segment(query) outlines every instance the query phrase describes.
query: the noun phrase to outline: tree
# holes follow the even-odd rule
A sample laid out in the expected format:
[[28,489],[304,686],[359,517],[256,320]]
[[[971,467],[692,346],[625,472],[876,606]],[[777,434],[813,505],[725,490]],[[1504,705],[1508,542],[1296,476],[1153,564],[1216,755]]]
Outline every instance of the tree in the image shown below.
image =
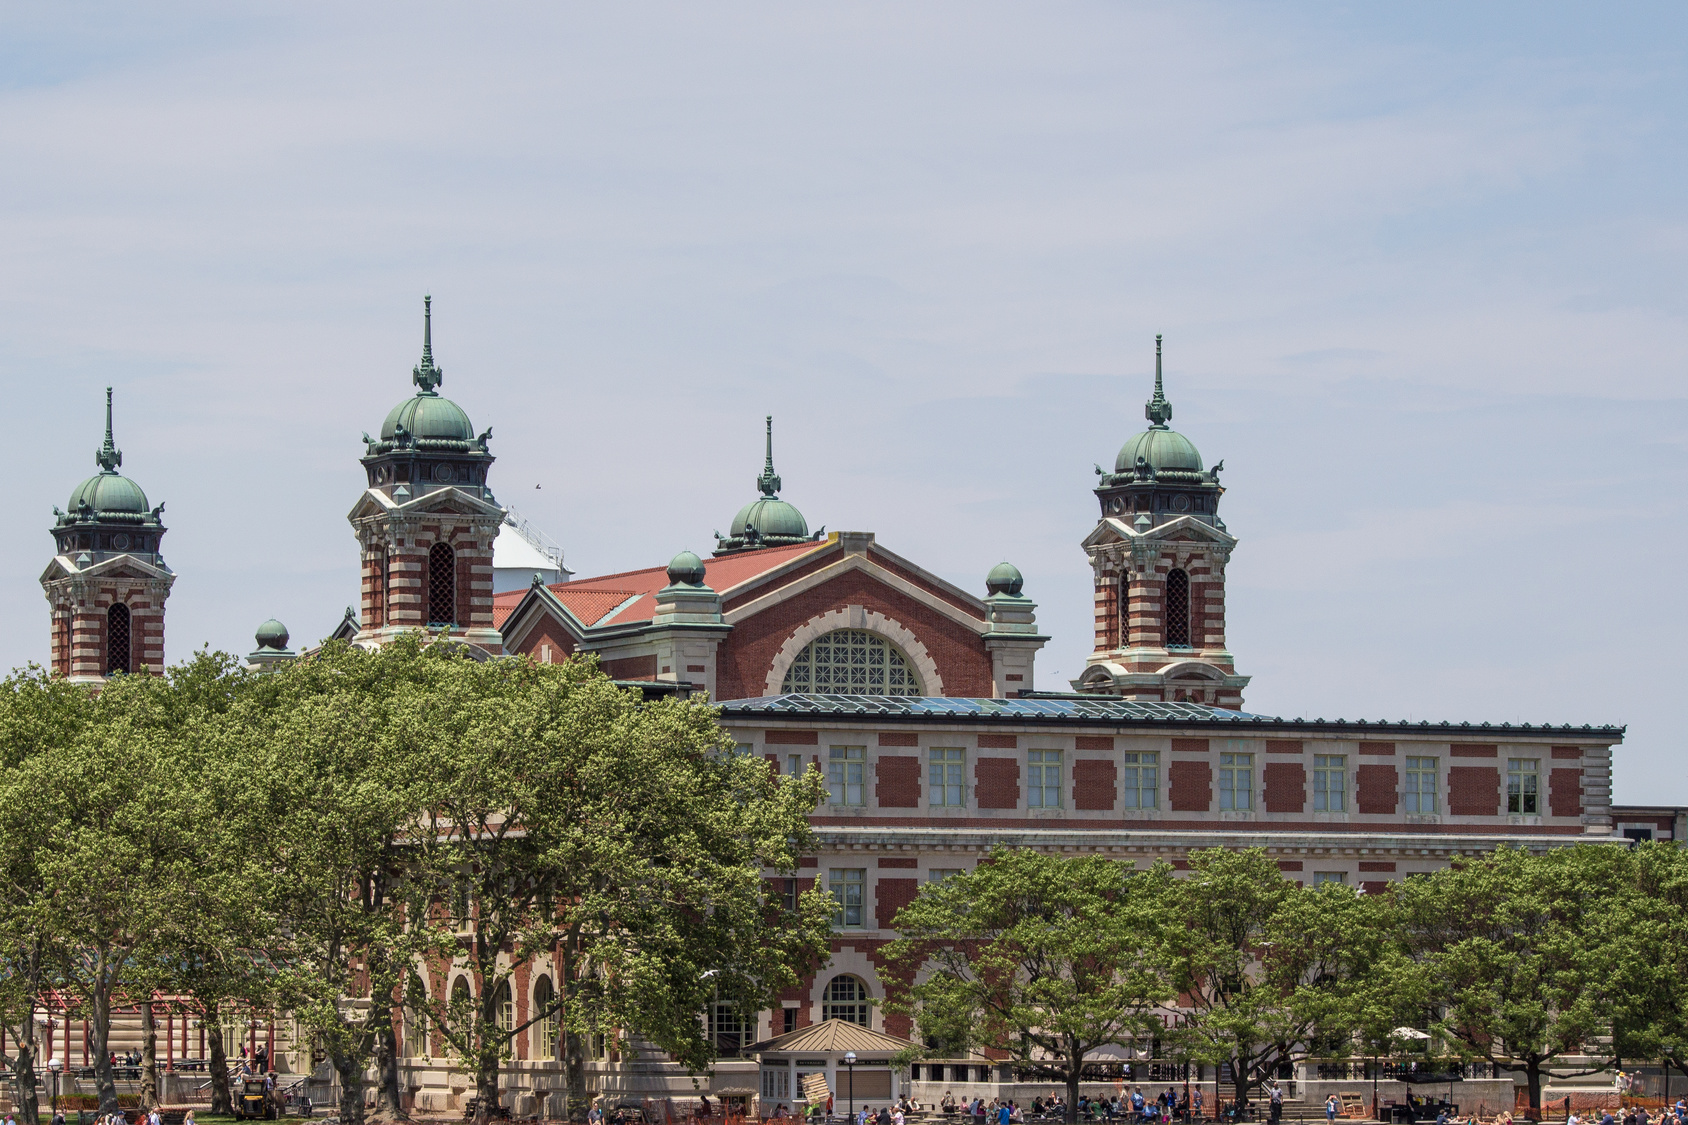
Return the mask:
[[1101,1046],[1126,1043],[1160,1030],[1153,1011],[1174,996],[1161,952],[1159,913],[1169,882],[1169,869],[1134,875],[1129,865],[1097,856],[1069,857],[999,847],[972,872],[926,886],[892,923],[901,936],[884,951],[897,973],[888,980],[892,1010],[912,1012],[922,1033],[945,1042],[945,1047],[986,1046],[1006,1051],[1018,1068],[1066,1084],[1068,1121],[1076,1121],[1079,1086],[1087,1059]]
[[1612,1003],[1615,1014],[1615,1051],[1624,1058],[1655,1058],[1688,1074],[1688,852],[1675,843],[1645,842],[1629,853],[1629,892],[1617,897],[1607,925],[1624,939],[1607,945],[1612,955]]
[[1534,855],[1506,846],[1481,859],[1460,861],[1448,869],[1404,881],[1394,890],[1403,947],[1423,972],[1426,994],[1442,1011],[1432,1030],[1458,1045],[1463,1053],[1526,1076],[1532,1116],[1540,1117],[1542,1076],[1552,1063],[1568,1055],[1590,1056],[1591,1065],[1572,1074],[1597,1073],[1613,1059],[1610,1017],[1614,979],[1609,941],[1625,937],[1610,926],[1626,886],[1627,851],[1612,846],[1587,844]]
[[[637,1036],[696,1071],[715,1058],[701,1015],[709,1003],[732,1003],[742,1014],[759,1011],[824,959],[830,936],[830,899],[814,890],[789,911],[766,894],[764,871],[791,873],[811,839],[807,816],[821,797],[818,775],[781,781],[762,760],[737,754],[706,703],[696,699],[643,702],[638,692],[618,689],[589,658],[548,665],[524,659],[476,663],[437,643],[418,658],[425,676],[403,688],[390,733],[426,784],[414,838],[421,865],[438,881],[435,913],[455,916],[455,932],[435,949],[448,974],[430,996],[413,977],[411,1007],[421,1009],[475,1077],[481,1119],[497,1104],[498,1072],[516,1037],[539,1022],[560,1019],[570,1113],[585,1113],[585,1035],[615,1031]],[[551,953],[559,979],[552,1007],[515,1016],[515,966],[541,953]],[[462,971],[471,982],[470,996],[453,1000],[451,978]]]
[[1183,1058],[1230,1066],[1236,1103],[1245,1104],[1251,1090],[1283,1064],[1306,1056],[1311,1048],[1347,1040],[1369,1000],[1375,1000],[1373,968],[1387,951],[1386,932],[1377,925],[1378,902],[1339,883],[1305,889],[1288,882],[1262,849],[1239,850],[1209,849],[1189,853],[1190,876],[1172,881],[1167,897],[1168,959],[1179,1003],[1168,1008],[1167,1040]]

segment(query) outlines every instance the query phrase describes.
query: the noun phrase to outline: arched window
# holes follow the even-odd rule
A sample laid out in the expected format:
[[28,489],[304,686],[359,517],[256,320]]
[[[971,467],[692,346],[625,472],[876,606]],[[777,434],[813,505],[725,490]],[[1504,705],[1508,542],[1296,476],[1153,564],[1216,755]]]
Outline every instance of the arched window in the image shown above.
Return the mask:
[[108,609],[106,675],[132,672],[131,655],[131,615],[127,606],[120,604],[115,604]]
[[450,1006],[454,1011],[454,1019],[460,1020],[464,1018],[466,1008],[472,1001],[471,989],[467,978],[459,976],[453,984],[450,996]]
[[1116,646],[1128,649],[1131,645],[1131,627],[1130,623],[1131,609],[1130,603],[1131,575],[1123,571],[1118,578],[1117,592],[1118,606],[1118,616]]
[[507,1035],[513,1032],[515,1025],[515,1008],[510,984],[507,980],[498,984],[494,997],[494,1010],[497,1025],[500,1031]]
[[370,585],[370,607],[368,613],[370,627],[380,627],[386,625],[386,611],[387,605],[386,590],[388,578],[387,571],[387,549],[383,546],[371,551],[370,566],[371,570]]
[[540,1060],[555,1060],[559,1024],[558,1013],[555,1009],[556,991],[549,975],[541,975],[534,988],[533,999],[533,1014],[538,1020],[533,1026],[535,1033],[535,1057]]
[[428,580],[428,625],[457,625],[454,551],[447,543],[435,543],[429,553]]
[[797,657],[783,680],[782,691],[788,693],[847,694],[852,695],[922,695],[921,686],[904,653],[877,635],[863,630],[836,630],[814,640]]
[[428,1003],[425,987],[420,1002],[415,1008],[406,1008],[404,1015],[405,1042],[407,1049],[406,1053],[409,1057],[426,1058],[430,1054],[428,1040]]
[[857,977],[850,975],[839,975],[831,980],[826,987],[823,999],[823,1019],[839,1018],[866,1027],[870,1026],[870,1012],[869,995],[865,984]]
[[1189,583],[1187,576],[1183,569],[1172,569],[1166,579],[1163,611],[1164,631],[1164,643],[1166,647],[1190,647]]

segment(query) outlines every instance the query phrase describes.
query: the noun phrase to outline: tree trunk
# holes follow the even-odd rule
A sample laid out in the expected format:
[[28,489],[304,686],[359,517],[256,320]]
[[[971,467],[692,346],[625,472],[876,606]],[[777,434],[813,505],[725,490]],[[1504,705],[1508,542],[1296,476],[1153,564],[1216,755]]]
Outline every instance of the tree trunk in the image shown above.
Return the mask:
[[339,1115],[342,1125],[362,1125],[364,1118],[364,1063],[349,1055],[333,1051],[330,1056],[341,1083],[341,1094],[339,1106]]
[[1541,1084],[1542,1068],[1541,1061],[1533,1058],[1526,1061],[1526,1070],[1528,1090],[1529,1108],[1527,1115],[1531,1120],[1541,1121]]
[[1068,1043],[1068,1065],[1066,1077],[1066,1085],[1067,1093],[1065,1111],[1065,1120],[1071,1125],[1075,1125],[1078,1119],[1078,1102],[1084,1057],[1082,1053],[1077,1051],[1074,1043],[1069,1036]]
[[213,1002],[207,1006],[202,1016],[202,1026],[206,1033],[208,1056],[208,1067],[212,1094],[209,1113],[216,1115],[227,1115],[232,1113],[232,1100],[229,1082],[227,1058],[223,1038],[219,1004]]
[[140,1095],[140,1105],[143,1110],[150,1110],[159,1104],[159,1084],[157,1066],[157,1037],[156,1018],[153,1005],[149,1000],[140,1006],[142,1030],[142,1075]]
[[1236,1112],[1235,1120],[1240,1122],[1242,1118],[1242,1110],[1246,1103],[1251,1085],[1248,1069],[1238,1056],[1232,1060],[1233,1083],[1234,1089],[1234,1105]]
[[586,1088],[585,1073],[585,1036],[560,1029],[564,1047],[565,1115],[570,1122],[584,1122],[590,1110],[590,1097]]
[[375,1060],[377,1071],[377,1087],[375,1093],[376,1114],[381,1115],[402,1115],[397,1037],[393,1024],[390,1005],[386,1011],[386,1017],[375,1032]]
[[36,1030],[34,1024],[35,1007],[32,1003],[26,1011],[27,1036],[17,1040],[12,1062],[12,1068],[22,1120],[27,1123],[39,1122],[39,1106],[35,1062],[37,1047]]
[[96,956],[94,986],[92,990],[92,1025],[90,1033],[94,1055],[94,1070],[101,1113],[115,1113],[119,1110],[112,1064],[110,1060],[109,1043],[111,1012],[111,985],[108,975],[108,954],[102,950]]

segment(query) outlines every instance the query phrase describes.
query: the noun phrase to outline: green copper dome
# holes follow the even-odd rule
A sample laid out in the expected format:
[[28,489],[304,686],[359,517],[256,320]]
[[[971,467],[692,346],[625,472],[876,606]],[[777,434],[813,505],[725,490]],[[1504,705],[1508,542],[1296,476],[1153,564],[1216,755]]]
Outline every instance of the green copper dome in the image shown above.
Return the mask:
[[1024,581],[1021,572],[1012,564],[1004,561],[991,569],[986,578],[987,591],[993,595],[1005,593],[1012,596],[1020,596]]
[[682,584],[696,586],[701,586],[705,579],[705,568],[703,562],[695,553],[685,550],[676,555],[668,565],[666,572],[671,584]]
[[1138,458],[1142,457],[1157,474],[1169,470],[1200,472],[1203,468],[1201,456],[1192,443],[1181,434],[1160,426],[1136,434],[1123,445],[1116,459],[1115,469],[1116,473],[1128,473],[1134,471]]
[[471,422],[465,412],[453,402],[428,390],[400,403],[389,412],[382,426],[380,438],[384,441],[394,441],[401,426],[413,440],[425,439],[469,441],[475,437]]
[[256,632],[255,639],[259,649],[268,648],[281,650],[286,648],[290,638],[288,630],[281,622],[273,618],[261,623]]
[[715,535],[718,541],[715,556],[765,547],[794,545],[812,540],[806,520],[794,505],[777,496],[782,482],[772,466],[771,416],[768,416],[765,469],[755,482],[762,496],[741,508],[731,523],[728,536]]
[[67,511],[74,516],[85,503],[94,513],[118,513],[144,515],[149,511],[148,501],[139,484],[112,471],[98,474],[82,482],[70,495]]

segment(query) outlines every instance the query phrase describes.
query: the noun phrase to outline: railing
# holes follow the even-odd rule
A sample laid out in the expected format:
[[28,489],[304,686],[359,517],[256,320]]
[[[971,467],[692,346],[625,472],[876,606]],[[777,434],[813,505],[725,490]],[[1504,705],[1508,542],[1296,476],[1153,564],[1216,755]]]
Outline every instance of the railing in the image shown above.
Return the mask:
[[1305,1064],[1307,1078],[1328,1081],[1399,1081],[1411,1084],[1431,1084],[1468,1079],[1502,1078],[1499,1068],[1487,1062],[1466,1062],[1456,1059],[1347,1059],[1307,1060]]

